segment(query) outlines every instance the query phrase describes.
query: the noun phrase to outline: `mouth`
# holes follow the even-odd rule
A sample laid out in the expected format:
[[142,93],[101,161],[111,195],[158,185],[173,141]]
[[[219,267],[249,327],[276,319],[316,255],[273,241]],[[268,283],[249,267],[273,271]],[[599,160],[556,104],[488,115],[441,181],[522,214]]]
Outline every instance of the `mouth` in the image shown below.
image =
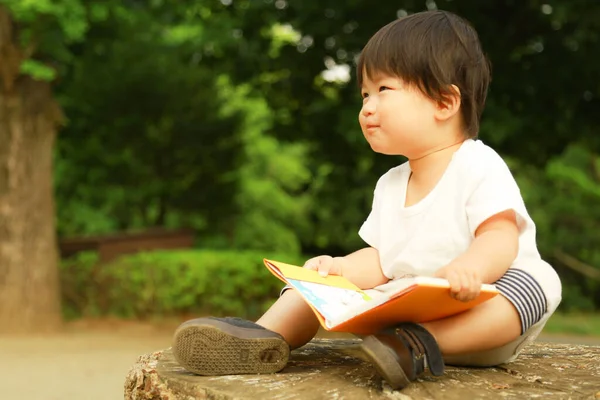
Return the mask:
[[367,124],[365,127],[367,131],[372,131],[377,129],[381,126],[374,124]]

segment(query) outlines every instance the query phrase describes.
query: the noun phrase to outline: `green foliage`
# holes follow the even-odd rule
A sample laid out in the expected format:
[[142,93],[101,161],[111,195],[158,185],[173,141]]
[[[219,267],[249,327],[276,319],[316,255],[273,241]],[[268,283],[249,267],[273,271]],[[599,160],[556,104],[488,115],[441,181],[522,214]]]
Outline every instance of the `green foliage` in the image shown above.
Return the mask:
[[69,45],[84,39],[85,34],[89,26],[89,21],[85,3],[80,0],[0,0],[0,5],[4,4],[8,9],[16,25],[19,35],[17,39],[24,55],[20,69],[21,74],[29,75],[38,80],[50,81],[56,79],[58,62],[67,62],[71,60],[71,54],[68,49]]
[[45,81],[51,81],[57,76],[54,70],[48,66],[32,59],[29,59],[22,62],[20,68],[20,72],[24,74],[28,75],[32,77],[36,80]]
[[98,315],[98,299],[101,295],[100,288],[94,283],[98,280],[97,275],[98,254],[94,252],[83,252],[63,261],[60,265],[60,275],[63,305],[63,311],[66,317],[70,319],[85,315]]
[[307,220],[310,209],[310,197],[304,188],[309,184],[311,176],[308,166],[307,147],[302,143],[282,143],[263,133],[271,127],[272,119],[270,111],[263,99],[252,94],[247,86],[234,87],[225,79],[221,79],[220,92],[230,100],[224,110],[225,115],[236,112],[242,112],[245,116],[243,131],[244,148],[247,161],[244,167],[238,171],[238,178],[241,184],[236,199],[239,214],[230,230],[234,234],[230,245],[238,249],[251,249],[299,254],[301,249],[299,237],[306,231],[308,225]]
[[[595,268],[600,268],[599,198],[600,192],[600,136],[596,135],[600,88],[596,78],[600,57],[593,57],[600,41],[600,4],[582,0],[560,0],[545,4],[535,1],[478,1],[381,3],[376,8],[368,1],[327,2],[211,1],[205,0],[130,2],[111,0],[2,0],[18,24],[21,44],[27,56],[20,71],[42,80],[56,79],[55,90],[69,121],[58,137],[55,181],[60,235],[100,233],[159,225],[169,227],[190,226],[196,229],[204,245],[224,248],[301,253],[347,253],[363,245],[356,232],[370,210],[373,189],[378,176],[404,160],[375,155],[364,141],[356,120],[361,103],[355,83],[354,59],[371,34],[398,15],[437,6],[461,14],[473,23],[493,64],[494,76],[479,136],[509,159],[538,229],[538,241],[544,257],[556,267],[565,283],[563,309],[600,308],[600,283],[583,277],[554,257],[558,249]],[[322,72],[333,64],[350,67],[350,80],[327,81]],[[90,301],[88,307],[102,308]]]
[[[59,97],[70,122],[60,135],[57,150],[57,170],[56,185],[60,234],[99,233],[152,226],[190,226],[200,230],[219,231],[219,226],[226,226],[230,218],[239,181],[235,174],[244,158],[240,131],[241,115],[232,112],[222,117],[221,109],[228,99],[220,93],[211,71],[181,47],[174,47],[162,41],[161,23],[148,23],[148,16],[131,20],[113,15],[101,23],[95,24],[90,31],[86,47],[82,48],[65,81],[58,87]],[[145,35],[136,34],[143,30]]]
[[23,38],[27,40],[26,44],[31,41],[42,39],[41,35],[55,26],[59,29],[57,33],[61,33],[65,44],[81,39],[85,33],[88,26],[86,9],[82,0],[1,0],[7,6],[17,21],[26,24],[26,29],[23,33]]
[[209,314],[218,316],[231,315],[250,318],[258,318],[278,296],[282,283],[270,273],[262,263],[262,258],[270,258],[292,263],[300,264],[304,262],[300,257],[273,253],[196,250],[185,251],[170,251],[141,253],[122,257],[110,263],[99,264],[95,253],[83,253],[63,261],[61,267],[64,313],[70,318],[82,316],[113,316],[143,318],[154,316],[191,315]]
[[[90,28],[87,43],[63,83],[58,88],[60,98],[70,121],[59,138],[56,162],[56,177],[59,234],[101,233],[152,226],[191,226],[197,230],[205,244],[221,247],[300,253],[300,235],[307,230],[310,209],[309,194],[305,189],[311,179],[307,146],[302,143],[285,144],[264,133],[272,127],[272,113],[262,97],[251,91],[247,85],[234,86],[226,76],[213,76],[191,44],[202,40],[195,36],[211,35],[204,26],[191,26],[185,23],[169,25],[165,37],[163,24],[153,25],[142,17],[130,22],[113,15]],[[143,28],[146,35],[135,35]],[[198,12],[205,18],[206,10]]]
[[568,314],[559,312],[554,314],[549,320],[544,329],[544,333],[566,334],[566,333],[590,336],[599,336],[600,330],[600,314],[596,313],[572,313]]
[[562,270],[560,275],[562,276],[562,292],[563,299],[559,307],[560,311],[569,313],[576,312],[592,312],[598,309],[597,305],[594,302],[593,292],[590,293],[589,287],[594,285],[587,284],[585,285],[581,285],[581,278],[575,274]]

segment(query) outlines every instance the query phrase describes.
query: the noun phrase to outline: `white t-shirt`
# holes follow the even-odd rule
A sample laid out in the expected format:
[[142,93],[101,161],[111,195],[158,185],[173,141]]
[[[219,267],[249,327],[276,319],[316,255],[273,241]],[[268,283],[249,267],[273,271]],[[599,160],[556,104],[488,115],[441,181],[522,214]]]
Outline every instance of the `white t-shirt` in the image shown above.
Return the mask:
[[515,263],[522,260],[541,259],[536,244],[534,223],[528,214],[518,187],[507,165],[495,151],[480,141],[469,139],[457,150],[442,177],[433,190],[421,201],[409,207],[404,207],[408,180],[411,172],[409,162],[391,169],[378,180],[375,190],[372,211],[358,233],[366,243],[378,250],[383,272],[390,280],[409,275],[432,276],[436,270],[446,265],[466,250],[474,239],[474,233],[480,224],[495,214],[511,209],[515,211],[520,232],[519,251]]

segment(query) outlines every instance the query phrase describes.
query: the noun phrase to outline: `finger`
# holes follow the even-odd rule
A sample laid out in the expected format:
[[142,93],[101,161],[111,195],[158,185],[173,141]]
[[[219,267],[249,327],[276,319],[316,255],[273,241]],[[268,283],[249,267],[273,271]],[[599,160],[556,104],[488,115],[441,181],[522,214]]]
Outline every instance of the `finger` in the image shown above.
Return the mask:
[[471,290],[471,280],[468,274],[464,273],[460,274],[461,285],[461,289],[459,293],[457,295],[457,299],[461,301],[465,301],[469,298]]
[[316,269],[320,275],[324,277],[328,275],[333,266],[333,259],[330,257],[321,257],[317,266]]
[[461,293],[459,300],[465,302],[467,302],[473,300],[476,296],[472,290],[470,289],[467,291],[465,291]]
[[325,257],[323,256],[316,256],[318,257],[314,257],[306,261],[303,267],[309,269],[317,270],[318,266]]
[[480,280],[476,273],[466,274],[465,277],[467,280],[467,285],[461,296],[461,301],[469,301],[474,299],[478,296],[480,289]]
[[319,264],[317,268],[318,274],[324,277],[325,277],[329,275],[329,272],[332,266],[332,262],[330,261],[324,261]]
[[460,283],[460,289],[458,293],[456,293],[456,299],[461,301],[465,301],[470,295],[471,285],[471,280],[468,274],[464,273],[464,271],[459,272],[461,273],[457,273],[458,279]]
[[474,274],[472,278],[471,295],[472,295],[471,299],[473,299],[479,296],[481,290],[482,280],[479,275],[475,274]]
[[456,272],[453,271],[449,271],[447,275],[447,279],[450,285],[450,289],[453,296],[454,297],[460,292],[461,288],[461,283],[460,278]]
[[328,272],[329,275],[337,275],[341,276],[343,271],[343,265],[344,261],[343,257],[333,257],[331,261],[331,266],[329,271]]
[[479,290],[480,284],[480,279],[477,272],[472,270],[469,274],[465,274],[468,279],[468,286],[467,295],[468,293],[467,299],[470,300],[476,297],[477,294]]
[[461,290],[461,292],[457,294],[456,299],[460,301],[465,302],[470,300],[472,295],[469,288],[468,288]]

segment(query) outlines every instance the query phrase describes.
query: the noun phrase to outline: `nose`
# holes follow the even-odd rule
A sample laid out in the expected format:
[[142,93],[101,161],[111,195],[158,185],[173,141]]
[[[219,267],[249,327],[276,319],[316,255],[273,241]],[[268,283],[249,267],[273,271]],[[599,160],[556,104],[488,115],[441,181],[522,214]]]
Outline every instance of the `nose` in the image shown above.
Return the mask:
[[375,98],[373,97],[368,97],[363,101],[363,105],[361,110],[361,114],[366,117],[371,115],[375,113],[377,107]]

